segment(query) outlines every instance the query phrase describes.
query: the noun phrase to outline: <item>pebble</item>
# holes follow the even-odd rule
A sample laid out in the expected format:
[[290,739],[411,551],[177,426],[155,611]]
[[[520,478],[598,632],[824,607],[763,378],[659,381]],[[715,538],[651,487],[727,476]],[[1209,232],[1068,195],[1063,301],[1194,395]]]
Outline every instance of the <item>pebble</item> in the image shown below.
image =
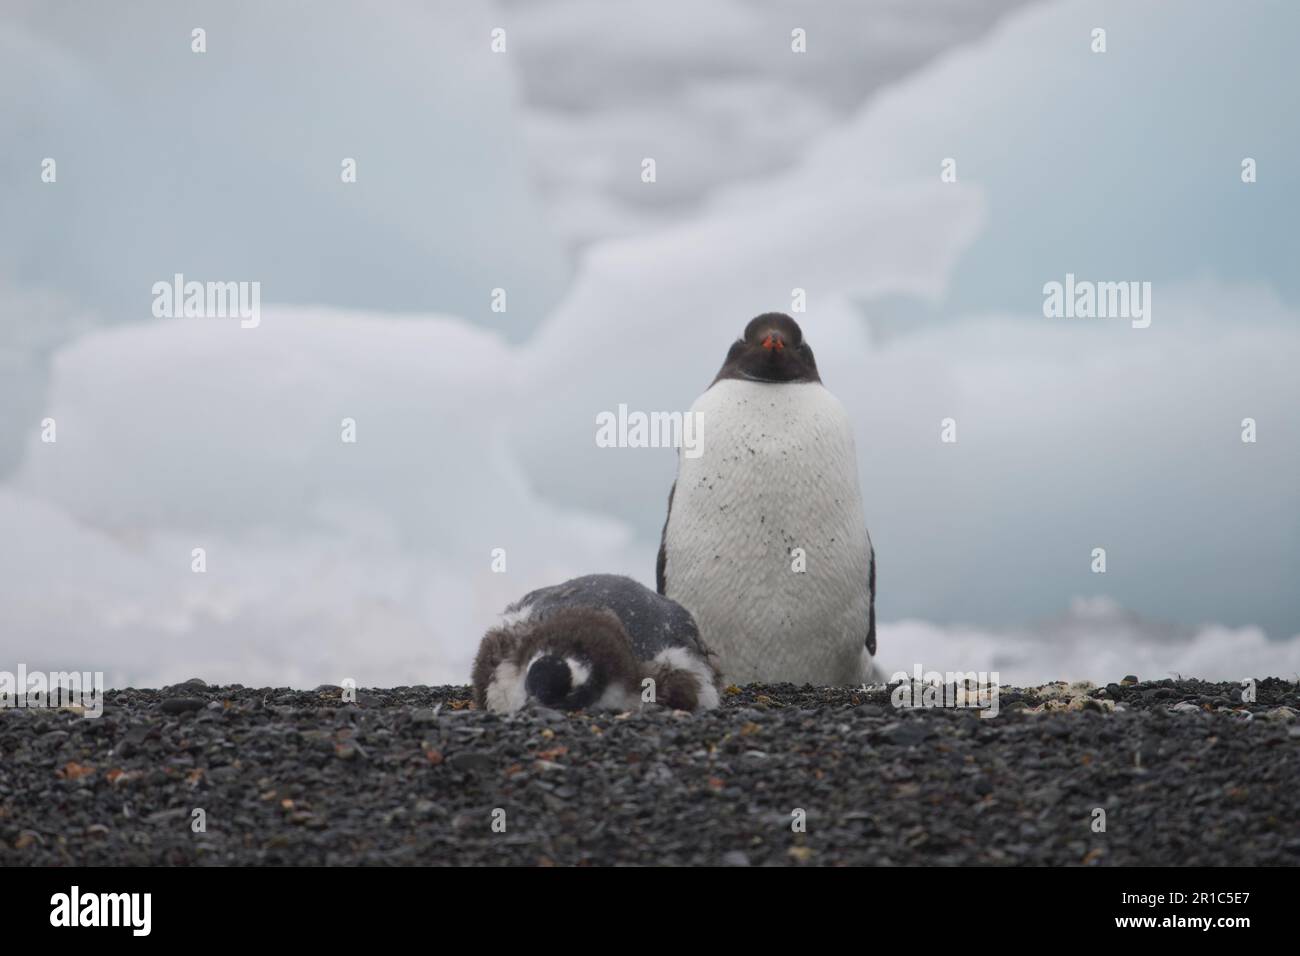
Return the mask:
[[163,701],[160,706],[160,710],[165,714],[173,715],[191,712],[203,708],[207,702],[200,698],[186,697],[173,697]]
[[455,769],[468,772],[479,772],[488,770],[496,766],[498,761],[495,757],[489,754],[471,751],[461,751],[448,758],[447,762]]
[[933,735],[934,731],[921,720],[910,720],[903,722],[893,723],[882,728],[874,735],[877,739],[896,746],[911,747],[921,743]]

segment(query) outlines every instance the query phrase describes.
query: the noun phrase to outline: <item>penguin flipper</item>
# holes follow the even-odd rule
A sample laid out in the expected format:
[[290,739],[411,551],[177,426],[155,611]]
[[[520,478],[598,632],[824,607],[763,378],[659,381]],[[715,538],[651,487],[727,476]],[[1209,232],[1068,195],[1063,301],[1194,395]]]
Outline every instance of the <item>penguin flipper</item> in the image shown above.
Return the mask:
[[674,497],[676,484],[675,480],[670,490],[667,511],[661,535],[661,541],[656,564],[656,591],[661,595],[666,595],[666,534]]
[[868,629],[865,644],[866,649],[873,657],[876,653],[876,631],[875,608],[876,582],[876,563],[874,547],[870,546],[870,552],[868,584],[869,590],[869,602]]

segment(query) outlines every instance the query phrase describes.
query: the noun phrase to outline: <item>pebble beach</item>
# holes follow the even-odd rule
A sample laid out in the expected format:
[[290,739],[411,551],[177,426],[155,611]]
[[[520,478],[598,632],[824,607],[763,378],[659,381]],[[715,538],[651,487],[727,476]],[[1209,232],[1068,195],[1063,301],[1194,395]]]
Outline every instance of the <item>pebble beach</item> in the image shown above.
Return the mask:
[[1300,694],[1294,681],[1264,678],[1243,698],[1242,686],[1185,679],[1141,681],[1131,676],[1104,686],[1056,684],[1000,691],[996,718],[971,709],[895,707],[889,688],[729,687],[717,711],[693,715],[651,706],[637,713],[562,713],[537,709],[506,717],[474,710],[465,686],[300,690],[215,686],[196,680],[164,688],[107,691],[102,716],[89,720],[72,710],[0,709],[0,860],[6,865],[967,865],[1294,865],[1300,863]]

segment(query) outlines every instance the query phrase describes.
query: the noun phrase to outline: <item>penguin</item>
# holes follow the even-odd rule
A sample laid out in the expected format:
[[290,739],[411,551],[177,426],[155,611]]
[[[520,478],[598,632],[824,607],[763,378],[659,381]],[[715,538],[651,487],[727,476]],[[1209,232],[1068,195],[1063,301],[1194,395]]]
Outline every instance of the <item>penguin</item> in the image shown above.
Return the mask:
[[532,702],[558,710],[638,710],[644,702],[645,678],[653,679],[653,702],[678,710],[699,711],[715,708],[719,702],[718,675],[691,615],[682,606],[627,577],[597,573],[533,591],[506,608],[501,621],[483,636],[471,675],[477,708],[512,713]]
[[780,312],[754,317],[730,349],[715,379],[691,407],[703,439],[697,457],[679,455],[678,474],[670,492],[657,563],[657,590],[690,610],[726,682],[781,682],[847,686],[874,680],[876,566],[874,549],[864,520],[853,431],[844,407],[822,384],[812,351],[795,320]]

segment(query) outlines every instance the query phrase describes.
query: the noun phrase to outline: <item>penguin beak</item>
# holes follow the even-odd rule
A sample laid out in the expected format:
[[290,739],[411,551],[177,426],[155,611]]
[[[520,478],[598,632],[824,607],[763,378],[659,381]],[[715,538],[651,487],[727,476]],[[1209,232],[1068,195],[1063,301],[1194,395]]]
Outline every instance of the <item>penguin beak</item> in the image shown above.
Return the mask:
[[779,352],[785,348],[783,336],[779,332],[771,331],[763,338],[761,345],[765,350]]

